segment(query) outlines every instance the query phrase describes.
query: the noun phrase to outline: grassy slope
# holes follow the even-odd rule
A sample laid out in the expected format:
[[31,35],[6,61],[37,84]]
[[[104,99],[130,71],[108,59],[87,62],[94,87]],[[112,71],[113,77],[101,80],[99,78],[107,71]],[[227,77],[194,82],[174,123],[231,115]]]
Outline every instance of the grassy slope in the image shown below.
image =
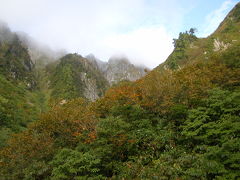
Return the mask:
[[[224,47],[218,51],[214,51],[214,41],[217,40],[221,42],[222,42],[229,47],[230,46],[238,46],[240,43],[240,31],[239,33],[240,25],[240,3],[238,3],[235,7],[228,15],[213,34],[206,38],[198,38],[193,42],[189,44],[188,44],[186,48],[184,48],[184,54],[185,54],[184,58],[176,60],[177,66],[181,68],[189,63],[193,63],[196,61],[208,60],[211,56],[222,53],[224,51]],[[168,70],[170,64],[174,61],[174,57],[177,53],[177,52],[176,48],[170,55],[165,62],[159,65],[155,70],[160,71],[167,68]]]

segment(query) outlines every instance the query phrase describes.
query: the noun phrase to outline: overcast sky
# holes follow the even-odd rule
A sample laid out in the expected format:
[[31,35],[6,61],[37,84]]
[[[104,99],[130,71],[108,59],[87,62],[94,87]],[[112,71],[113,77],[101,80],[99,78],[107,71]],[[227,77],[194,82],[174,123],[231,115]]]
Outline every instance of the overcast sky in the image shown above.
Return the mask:
[[35,39],[48,45],[54,49],[65,49],[69,52],[75,53],[76,52],[84,56],[90,53],[92,53],[101,60],[106,61],[113,55],[126,55],[134,64],[143,64],[151,68],[155,67],[164,61],[173,49],[172,39],[177,37],[179,32],[188,30],[192,27],[198,28],[198,36],[204,37],[212,33],[230,10],[239,0],[0,0],[0,19],[6,22],[13,31],[21,31],[25,32]]

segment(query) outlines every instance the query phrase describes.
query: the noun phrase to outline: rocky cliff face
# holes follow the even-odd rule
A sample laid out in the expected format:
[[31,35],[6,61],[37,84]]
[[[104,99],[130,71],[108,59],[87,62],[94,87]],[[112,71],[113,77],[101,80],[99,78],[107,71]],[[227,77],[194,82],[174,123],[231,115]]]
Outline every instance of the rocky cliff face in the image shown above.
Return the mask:
[[95,67],[99,69],[102,73],[105,72],[108,66],[108,63],[106,62],[104,62],[97,58],[92,54],[90,54],[86,56],[86,60],[87,58]]
[[87,59],[77,54],[68,54],[59,60],[58,64],[56,66],[50,76],[51,84],[50,82],[50,87],[52,90],[52,98],[57,99],[71,99],[75,98],[80,97],[86,98],[92,101],[96,100],[98,98],[103,95],[105,91],[108,86],[108,83],[104,77],[101,71],[91,62]]
[[34,67],[34,65],[28,53],[27,49],[23,44],[16,33],[11,32],[9,28],[4,24],[0,22],[0,74],[4,75],[7,79],[15,82],[19,82],[23,83],[29,87],[27,88],[33,88],[36,84],[34,75],[33,71]]
[[109,83],[112,84],[118,83],[120,81],[125,80],[134,81],[143,77],[146,73],[144,70],[144,68],[135,66],[128,61],[128,59],[124,58],[112,58],[108,61],[106,71],[105,69],[104,74]]
[[4,24],[0,23],[0,74],[4,75],[7,79],[24,83],[29,88],[37,87],[50,94],[52,99],[66,99],[64,100],[80,97],[86,98],[93,101],[102,96],[107,88],[111,85],[118,83],[120,81],[125,80],[134,81],[144,76],[145,74],[144,68],[135,66],[129,62],[127,58],[111,58],[108,62],[104,62],[94,57],[94,55],[89,55],[85,58],[77,54],[69,54],[57,60],[65,52],[55,52],[43,45],[39,44],[26,34],[22,33],[14,33]]
[[145,68],[144,67],[136,66],[130,63],[128,59],[126,58],[110,58],[108,62],[103,62],[100,60],[94,57],[94,55],[88,55],[86,58],[90,60],[103,74],[106,79],[109,83],[111,85],[112,85],[124,80],[134,81],[141,78],[142,77],[146,74]]

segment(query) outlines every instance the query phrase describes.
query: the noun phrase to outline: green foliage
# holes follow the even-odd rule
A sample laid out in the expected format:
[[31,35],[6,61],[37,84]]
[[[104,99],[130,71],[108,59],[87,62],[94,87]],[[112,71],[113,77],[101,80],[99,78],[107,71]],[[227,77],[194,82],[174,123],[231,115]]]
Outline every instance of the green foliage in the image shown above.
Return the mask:
[[63,105],[54,106],[49,112],[42,114],[39,120],[33,123],[24,131],[10,138],[7,145],[0,151],[0,173],[2,178],[17,179],[23,179],[30,176],[33,179],[41,179],[51,175],[52,171],[52,166],[49,164],[57,152],[64,148],[75,148],[79,142],[83,141],[84,143],[95,138],[95,130],[94,126],[97,120],[95,115],[88,106],[87,102],[82,99],[75,99]]
[[158,122],[159,118],[153,116],[149,113],[141,108],[137,106],[125,105],[127,106],[117,106],[112,108],[111,114],[106,118],[101,120],[97,128],[97,137],[96,141],[92,144],[91,148],[96,155],[101,159],[102,169],[104,176],[114,176],[118,175],[124,171],[126,164],[137,161],[139,159],[141,159],[141,163],[145,165],[148,164],[155,158],[159,155],[160,149],[164,151],[165,143],[168,144],[168,140],[167,134],[163,134],[167,131],[159,129]]
[[[80,97],[80,94],[83,93],[82,85],[80,84],[79,84],[78,89],[75,85],[75,80],[76,82],[76,83],[81,83],[81,80],[79,79],[74,80],[73,73],[71,65],[64,65],[59,71],[58,68],[56,72],[54,75],[54,79],[56,79],[57,80],[52,82],[55,86],[53,91],[52,92],[52,97],[55,98],[62,96],[59,98],[66,99],[75,98]],[[61,78],[58,77],[61,76]]]
[[[96,88],[99,96],[102,96],[108,86],[108,83],[100,72],[90,64],[90,62],[79,55],[75,54],[69,54],[61,58],[59,63],[55,68],[55,70],[51,70],[50,71],[50,78],[51,82],[50,87],[52,91],[51,95],[53,99],[73,99],[79,97],[85,97],[84,92],[85,94],[84,89],[85,89],[87,85],[86,83],[92,83],[90,82],[93,78],[96,82]],[[51,67],[47,68],[51,69]]]
[[232,11],[232,16],[233,16],[235,20],[239,22],[240,20],[240,3],[238,3]]
[[40,112],[43,107],[40,107],[40,100],[38,97],[38,92],[36,89],[36,77],[34,71],[34,67],[33,63],[30,58],[27,48],[23,45],[19,38],[17,34],[11,32],[8,27],[2,26],[0,30],[0,84],[0,147],[5,146],[5,142],[11,134],[21,131],[26,128],[27,124],[37,119]]
[[178,105],[173,106],[170,111],[169,113],[169,117],[168,118],[175,123],[176,126],[178,126],[183,123],[186,118],[188,114],[188,110],[187,106],[180,104],[176,104]]
[[182,127],[183,129],[182,133],[186,139],[188,145],[190,149],[207,162],[209,166],[206,172],[208,177],[215,178],[221,177],[228,179],[234,179],[240,176],[240,168],[239,164],[240,160],[240,155],[239,151],[240,147],[240,135],[239,137],[240,129],[240,120],[239,116],[240,110],[240,91],[232,92],[220,90],[217,89],[210,92],[210,97],[203,102],[205,102],[204,106],[199,107],[190,111],[187,119]]
[[[41,107],[42,103],[41,103],[39,98],[41,98],[38,91],[31,92],[24,86],[13,84],[13,82],[6,80],[1,74],[0,77],[0,132],[2,135],[0,138],[0,142],[1,146],[3,146],[10,135],[13,133],[19,132],[25,129],[29,123],[34,121],[38,119],[39,114],[43,111],[44,107]],[[5,132],[6,134],[3,133]]]
[[237,44],[230,47],[229,48],[227,51],[222,54],[221,58],[222,60],[228,67],[233,68],[240,68],[240,53],[239,49],[240,43]]
[[[137,105],[123,105],[119,104],[110,108],[105,118],[99,120],[96,128],[88,121],[93,115],[86,111],[85,114],[81,114],[87,105],[82,100],[78,101],[73,101],[66,105],[60,106],[43,116],[41,121],[37,122],[29,132],[35,134],[24,136],[28,143],[26,152],[30,154],[33,159],[21,159],[21,153],[26,151],[22,147],[12,148],[17,152],[15,159],[18,165],[17,170],[11,177],[17,179],[26,178],[47,178],[58,179],[102,179],[106,178],[145,179],[235,179],[239,177],[239,141],[239,134],[240,92],[216,89],[209,92],[209,96],[196,105],[191,109],[185,105],[181,104],[175,104],[165,115],[161,114],[155,114]],[[89,140],[92,135],[88,132],[92,129],[96,130],[96,136]],[[35,144],[43,144],[37,150]],[[5,173],[8,168],[3,168],[5,175],[10,173]],[[21,137],[17,140],[22,143]],[[12,152],[9,148],[7,153]],[[8,162],[5,158],[3,162]],[[23,172],[21,167],[25,167]]]
[[[90,103],[82,99],[74,99],[83,95],[85,85],[81,77],[92,78],[100,77],[96,87],[106,87],[99,74],[84,58],[75,54],[70,54],[64,57],[57,63],[52,64],[47,67],[51,80],[52,98],[68,99],[65,103],[55,105],[47,112],[41,115],[40,119],[32,124],[24,131],[15,135],[5,145],[5,141],[12,132],[20,131],[33,119],[38,111],[44,111],[46,102],[43,91],[31,92],[27,91],[24,85],[14,86],[12,82],[1,76],[0,78],[0,105],[0,143],[3,147],[0,151],[0,177],[4,179],[124,179],[217,179],[240,179],[240,132],[239,49],[239,43],[233,39],[239,38],[230,26],[230,31],[224,31],[228,23],[224,21],[217,31],[207,39],[197,39],[194,34],[194,29],[180,34],[178,39],[174,41],[175,50],[165,63],[172,69],[176,69],[179,65],[184,65],[176,71],[166,70],[150,72],[146,77],[134,83],[122,82],[117,86],[112,87],[105,96],[96,102]],[[218,37],[221,41],[226,40],[232,43],[225,49],[213,52],[213,42]],[[226,21],[230,21],[232,17],[238,18],[240,12],[235,10],[231,12]],[[238,21],[233,20],[233,28],[238,28]],[[41,81],[48,78],[46,74]]]
[[188,44],[189,46],[189,43],[194,42],[197,38],[194,34],[196,30],[197,29],[191,28],[190,30],[185,32],[186,33],[179,33],[179,35],[178,39],[173,39],[173,43],[175,48],[176,48],[176,51],[180,51],[187,47]]
[[9,138],[12,133],[13,135],[13,132],[11,128],[9,128],[2,126],[0,130],[0,147],[4,147],[6,144],[7,139]]
[[30,95],[26,89],[26,88],[19,86],[13,85],[13,83],[7,80],[2,76],[0,74],[0,126],[3,127],[9,128],[16,132],[20,130],[24,127],[30,122],[36,119],[36,117],[38,113],[37,107],[33,104],[31,104],[32,98],[27,96]]
[[186,33],[179,33],[179,35],[178,39],[173,39],[174,48],[175,48],[173,53],[171,55],[166,62],[169,68],[172,69],[177,69],[179,65],[179,62],[183,61],[183,60],[188,58],[185,52],[186,48],[190,46],[190,44],[197,40],[197,38],[194,34],[196,30],[197,29],[191,28],[190,30],[185,32]]
[[11,40],[4,40],[2,42],[0,38],[0,74],[7,78],[6,79],[19,83],[23,83],[28,86],[28,88],[32,89],[36,86],[36,82],[34,74],[32,70],[33,70],[33,64],[28,53],[28,50],[24,47],[16,34],[12,33],[11,36]]
[[75,150],[67,149],[63,149],[58,153],[56,154],[54,158],[50,163],[53,167],[53,169],[51,179],[57,179],[55,180],[66,179],[77,179],[75,180],[84,179],[101,179],[104,178],[97,173],[101,170],[98,168],[100,165],[100,159],[97,158],[93,155],[87,152],[85,153],[80,152]]

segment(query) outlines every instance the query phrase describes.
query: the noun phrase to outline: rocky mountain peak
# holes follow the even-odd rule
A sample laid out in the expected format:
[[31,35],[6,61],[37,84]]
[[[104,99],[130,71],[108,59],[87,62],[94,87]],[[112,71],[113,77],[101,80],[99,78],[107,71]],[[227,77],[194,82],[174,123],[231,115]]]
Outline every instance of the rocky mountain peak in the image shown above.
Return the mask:
[[60,59],[58,64],[51,74],[51,80],[52,96],[57,99],[70,99],[80,97],[86,98],[92,101],[96,100],[98,98],[104,94],[104,92],[108,86],[108,83],[102,74],[97,67],[92,64],[89,60],[75,53],[76,54],[68,54]]
[[138,67],[130,63],[130,61],[126,58],[125,57],[121,58],[116,58],[112,57],[108,62],[108,66],[105,72],[105,76],[108,81],[110,84],[114,84],[117,82],[124,80],[134,81],[141,78],[142,77],[146,74],[143,67]]
[[147,73],[143,70],[146,68],[131,64],[131,63],[128,58],[124,57],[116,57],[114,56],[109,59],[108,62],[104,62],[98,59],[92,54],[89,55],[85,57],[94,64],[97,65],[98,69],[103,73],[105,78],[106,78],[110,85],[118,83],[120,81],[125,80],[134,81],[142,77]]

